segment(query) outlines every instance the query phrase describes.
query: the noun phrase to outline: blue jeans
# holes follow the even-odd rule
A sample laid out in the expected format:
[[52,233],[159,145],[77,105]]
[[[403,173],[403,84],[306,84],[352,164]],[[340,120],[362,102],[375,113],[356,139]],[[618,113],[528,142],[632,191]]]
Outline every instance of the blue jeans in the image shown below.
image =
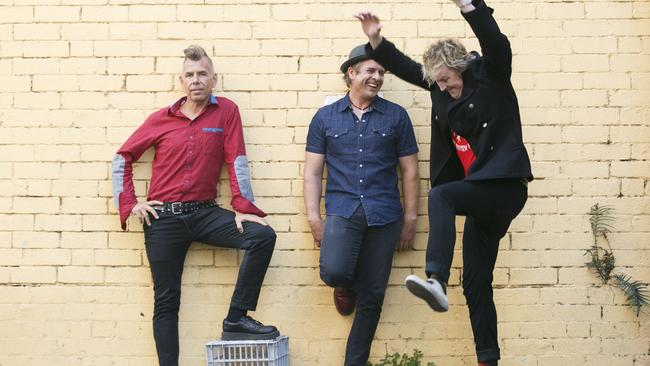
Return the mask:
[[379,320],[392,263],[392,259],[401,229],[401,221],[379,226],[368,226],[364,210],[361,205],[349,219],[338,216],[328,215],[325,223],[323,239],[320,250],[320,277],[328,286],[355,288],[357,293],[356,313],[348,339],[344,366],[365,366],[368,359],[372,342]]

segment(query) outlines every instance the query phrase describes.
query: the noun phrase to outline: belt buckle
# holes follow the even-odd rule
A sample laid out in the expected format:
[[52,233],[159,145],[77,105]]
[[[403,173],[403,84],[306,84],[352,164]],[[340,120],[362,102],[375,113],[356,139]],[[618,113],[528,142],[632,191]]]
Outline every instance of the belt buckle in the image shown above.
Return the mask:
[[171,213],[175,215],[182,214],[182,202],[172,202],[171,205]]

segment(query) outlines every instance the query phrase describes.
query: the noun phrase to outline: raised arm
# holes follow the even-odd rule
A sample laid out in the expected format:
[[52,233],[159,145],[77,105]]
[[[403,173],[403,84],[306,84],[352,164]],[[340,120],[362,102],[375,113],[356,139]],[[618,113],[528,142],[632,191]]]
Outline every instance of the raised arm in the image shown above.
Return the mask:
[[396,48],[394,44],[383,38],[380,34],[382,26],[378,17],[372,13],[368,12],[362,12],[353,16],[360,21],[363,30],[369,40],[369,52],[374,59],[381,64],[388,70],[400,78],[410,83],[428,90],[431,88],[424,79],[422,71],[422,65],[404,54]]
[[461,10],[462,14],[472,29],[478,40],[480,45],[485,67],[488,75],[496,79],[503,80],[509,80],[512,72],[512,54],[510,43],[505,35],[501,33],[496,21],[492,15],[493,10],[487,6],[483,0],[475,0],[471,1],[467,4],[468,0],[454,0]]

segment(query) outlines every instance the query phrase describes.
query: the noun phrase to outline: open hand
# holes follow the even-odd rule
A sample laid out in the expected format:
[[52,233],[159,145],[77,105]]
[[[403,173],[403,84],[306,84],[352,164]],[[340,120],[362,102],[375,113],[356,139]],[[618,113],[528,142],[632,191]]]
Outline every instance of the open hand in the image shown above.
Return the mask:
[[376,15],[370,12],[366,11],[365,12],[361,12],[353,16],[361,22],[363,32],[365,33],[369,40],[373,49],[377,47],[381,43],[382,39],[380,32],[383,26],[381,25],[380,20]]

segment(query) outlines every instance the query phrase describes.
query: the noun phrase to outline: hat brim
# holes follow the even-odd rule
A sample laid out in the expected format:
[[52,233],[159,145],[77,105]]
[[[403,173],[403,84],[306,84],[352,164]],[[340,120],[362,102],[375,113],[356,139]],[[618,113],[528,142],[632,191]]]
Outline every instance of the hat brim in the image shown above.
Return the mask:
[[355,57],[354,57],[347,60],[340,66],[340,69],[343,74],[347,73],[347,69],[357,63],[363,61],[371,59],[371,57],[367,55],[360,55]]

